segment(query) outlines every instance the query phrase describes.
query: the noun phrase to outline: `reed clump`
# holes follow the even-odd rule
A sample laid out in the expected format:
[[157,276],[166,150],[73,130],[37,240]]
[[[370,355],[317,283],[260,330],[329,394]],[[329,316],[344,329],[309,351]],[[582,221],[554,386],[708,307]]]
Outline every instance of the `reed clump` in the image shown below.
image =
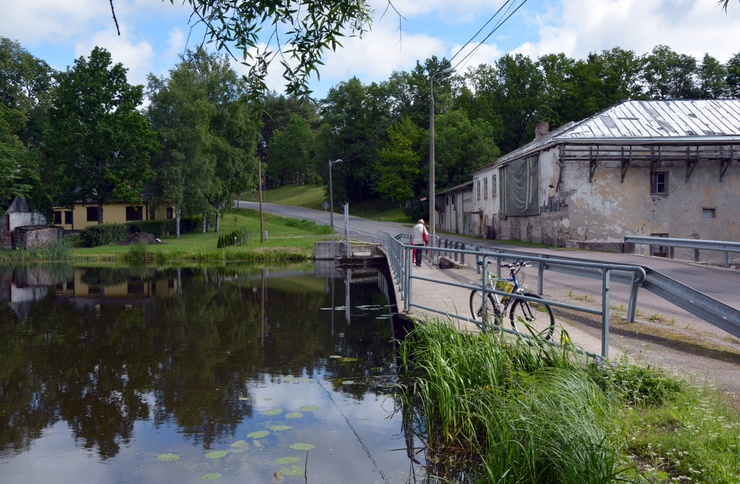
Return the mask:
[[[679,408],[680,402],[696,394],[696,389],[655,369],[623,362],[615,363],[574,351],[573,345],[554,346],[536,338],[519,338],[501,333],[474,335],[464,333],[442,321],[430,321],[416,326],[399,347],[401,371],[400,395],[407,429],[423,442],[430,475],[453,482],[560,483],[662,482],[685,475],[666,457],[664,469],[644,463],[656,461],[650,454],[642,455],[642,450],[652,447],[645,442],[661,440],[660,431],[649,435],[635,415],[658,417]],[[695,473],[691,476],[694,482],[732,482],[737,473],[737,446],[727,445],[719,468],[708,481]],[[694,438],[688,435],[683,446],[693,445]],[[709,464],[697,462],[707,475]],[[735,434],[716,429],[729,439]],[[738,425],[740,416],[735,415],[734,425]],[[636,433],[642,437],[639,441],[632,439]]]

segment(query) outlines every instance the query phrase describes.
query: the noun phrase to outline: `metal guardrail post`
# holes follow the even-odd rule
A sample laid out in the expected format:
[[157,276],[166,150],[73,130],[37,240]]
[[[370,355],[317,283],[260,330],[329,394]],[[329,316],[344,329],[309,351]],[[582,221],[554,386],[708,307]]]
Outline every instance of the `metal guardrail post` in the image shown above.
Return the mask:
[[610,322],[609,306],[610,277],[611,269],[605,268],[603,276],[602,289],[602,347],[601,352],[604,357],[608,359],[609,345],[609,326]]

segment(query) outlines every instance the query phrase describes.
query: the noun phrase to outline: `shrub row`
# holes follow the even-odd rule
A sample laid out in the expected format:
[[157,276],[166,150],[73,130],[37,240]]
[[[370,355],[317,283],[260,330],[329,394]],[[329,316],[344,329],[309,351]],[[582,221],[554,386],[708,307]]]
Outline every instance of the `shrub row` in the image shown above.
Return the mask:
[[[166,235],[175,233],[175,220],[170,219],[168,220],[157,220],[130,222],[126,224],[105,224],[89,226],[80,231],[80,240],[85,247],[95,247],[119,242],[131,234],[136,233],[150,233],[156,237],[160,238]],[[201,217],[195,216],[196,217],[181,218],[180,229],[181,234],[196,232],[201,226]]]
[[249,241],[251,235],[250,231],[235,230],[230,233],[219,236],[217,244],[217,248],[220,249],[226,247],[237,245],[243,245]]

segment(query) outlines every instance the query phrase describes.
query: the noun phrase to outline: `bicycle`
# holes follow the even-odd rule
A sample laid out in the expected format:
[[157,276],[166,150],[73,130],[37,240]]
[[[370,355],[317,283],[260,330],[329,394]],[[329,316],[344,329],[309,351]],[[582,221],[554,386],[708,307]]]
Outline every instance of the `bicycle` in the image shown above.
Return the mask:
[[[473,289],[470,295],[470,307],[473,319],[482,330],[486,331],[490,328],[491,324],[495,327],[502,325],[504,318],[508,312],[512,328],[517,332],[521,333],[517,325],[523,326],[548,341],[553,335],[555,324],[554,314],[551,307],[544,303],[531,303],[531,301],[506,295],[499,301],[498,294],[486,291],[487,299],[485,306],[483,297],[484,292],[479,289]],[[510,278],[497,278],[495,274],[488,273],[487,287],[536,299],[542,299],[540,296],[526,292],[526,287],[521,284],[524,279],[524,274],[518,277],[522,269],[532,266],[523,260],[518,260],[512,264],[503,263],[500,267],[509,268]],[[505,287],[501,288],[501,283],[505,283]]]

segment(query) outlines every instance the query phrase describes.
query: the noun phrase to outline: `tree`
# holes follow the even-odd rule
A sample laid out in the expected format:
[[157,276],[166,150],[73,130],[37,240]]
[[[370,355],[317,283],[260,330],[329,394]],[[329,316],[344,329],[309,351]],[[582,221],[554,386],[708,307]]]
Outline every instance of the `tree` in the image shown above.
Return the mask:
[[377,116],[367,90],[356,77],[329,90],[327,97],[322,103],[322,116],[327,128],[319,131],[318,144],[319,153],[325,156],[330,155],[324,163],[331,159],[344,159],[343,163],[337,164],[333,170],[333,194],[337,200],[359,201],[367,199],[374,193],[368,181],[374,178],[373,164],[377,149],[378,135],[385,131],[384,120]]
[[0,207],[6,207],[14,196],[26,196],[33,207],[48,213],[51,207],[48,196],[41,182],[39,165],[42,158],[41,148],[46,129],[50,94],[53,84],[53,70],[43,61],[34,57],[17,43],[0,36]]
[[689,99],[697,95],[696,82],[695,78],[697,69],[696,59],[690,56],[677,53],[665,45],[659,45],[654,48],[650,54],[646,56],[646,62],[642,74],[646,87],[647,94],[654,99]]
[[486,164],[494,161],[501,154],[495,143],[493,128],[484,120],[478,119],[471,122],[462,110],[455,110],[448,113],[438,115],[435,126],[436,138],[435,161],[435,179],[438,186],[443,187],[452,187],[470,180],[471,173]]
[[312,162],[313,135],[306,120],[297,114],[293,114],[284,130],[278,130],[273,134],[269,152],[269,164],[267,170],[268,176],[275,180],[281,185],[288,183],[303,184],[308,180],[312,180],[314,175],[314,168]]
[[740,97],[740,53],[737,53],[730,58],[726,65],[727,75],[726,81],[728,85],[728,89],[730,90],[730,96],[735,97]]
[[698,90],[702,99],[718,99],[728,97],[730,90],[727,80],[728,72],[726,67],[721,64],[717,59],[706,53],[698,70]]
[[121,64],[111,65],[111,55],[104,49],[95,47],[88,60],[81,56],[70,69],[59,75],[59,85],[55,93],[50,114],[49,157],[49,173],[53,173],[52,183],[57,200],[62,205],[70,207],[78,200],[92,201],[98,204],[98,223],[103,223],[104,204],[114,201],[141,203],[144,184],[151,179],[150,158],[158,149],[155,134],[145,117],[137,109],[143,98],[143,86],[133,86],[127,83],[126,70]]
[[176,236],[179,237],[179,222],[182,215],[202,214],[205,231],[209,213],[215,213],[217,230],[220,210],[230,204],[235,194],[253,185],[256,164],[254,153],[257,133],[253,124],[248,122],[249,108],[241,98],[244,86],[230,67],[226,58],[200,50],[195,52],[186,52],[181,61],[169,74],[169,79],[149,77],[150,104],[147,110],[147,116],[158,131],[164,148],[152,163],[157,176],[154,185],[155,203],[159,205],[173,205],[176,209]]
[[405,117],[388,128],[388,139],[379,150],[377,160],[374,166],[376,173],[375,190],[380,194],[398,202],[403,202],[413,199],[416,194],[415,187],[419,185],[420,163],[423,159],[420,153],[428,138],[428,134],[413,123],[409,117]]
[[500,58],[496,64],[496,73],[498,81],[495,86],[495,97],[504,126],[501,136],[497,136],[496,141],[504,152],[509,152],[534,138],[534,127],[544,117],[541,112],[544,105],[542,96],[544,91],[545,85],[544,77],[530,58],[520,54],[512,56],[507,54]]

